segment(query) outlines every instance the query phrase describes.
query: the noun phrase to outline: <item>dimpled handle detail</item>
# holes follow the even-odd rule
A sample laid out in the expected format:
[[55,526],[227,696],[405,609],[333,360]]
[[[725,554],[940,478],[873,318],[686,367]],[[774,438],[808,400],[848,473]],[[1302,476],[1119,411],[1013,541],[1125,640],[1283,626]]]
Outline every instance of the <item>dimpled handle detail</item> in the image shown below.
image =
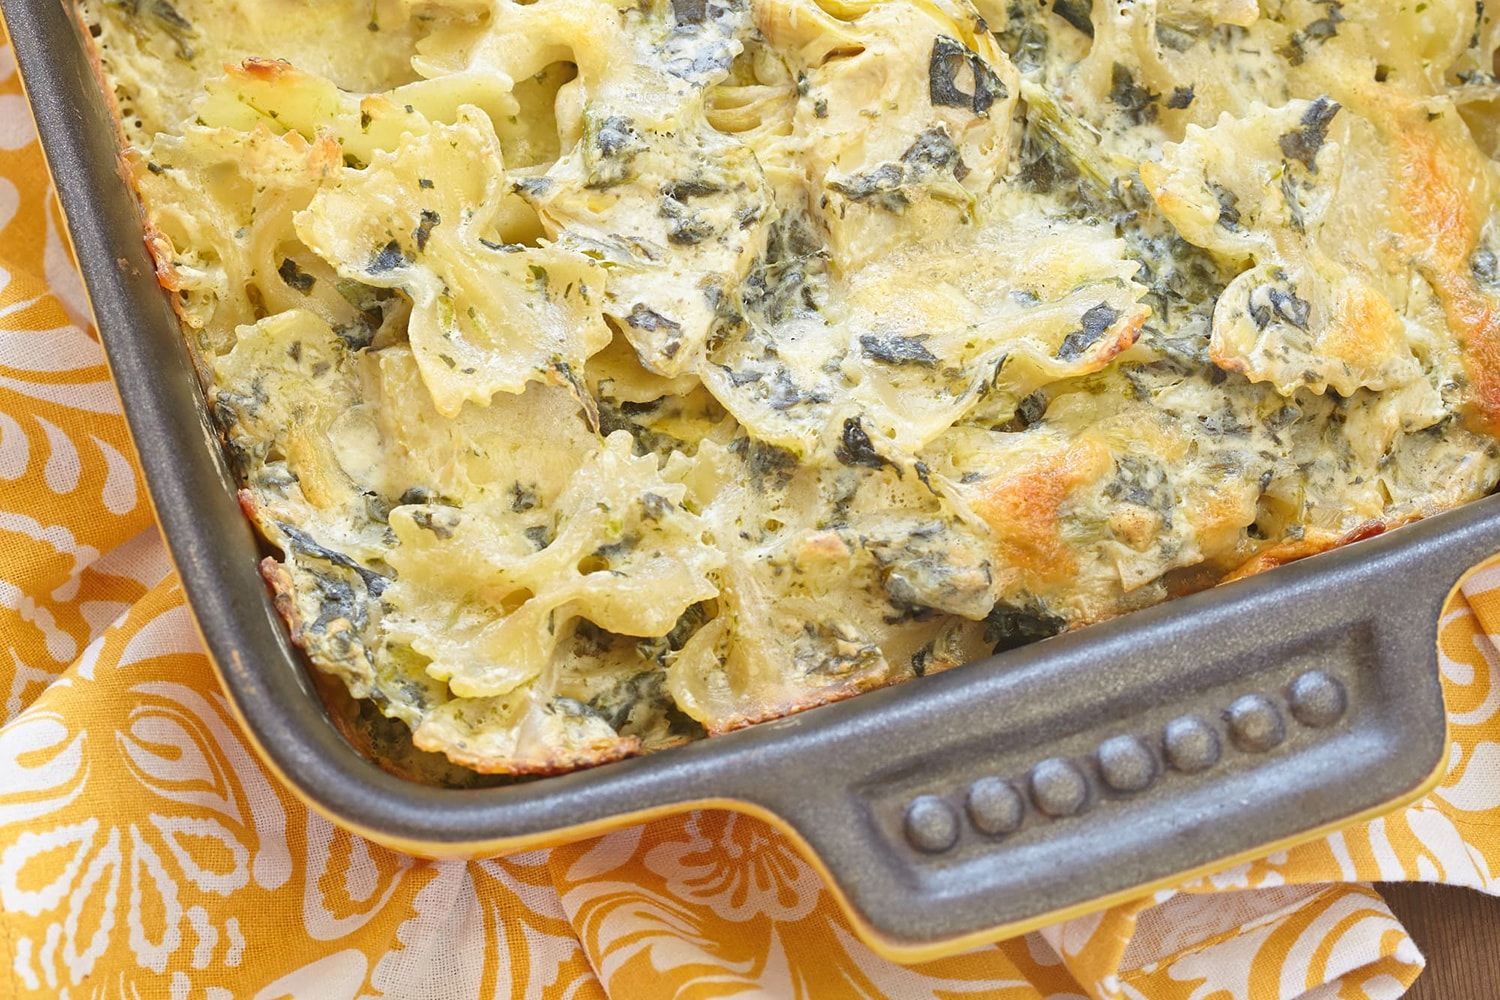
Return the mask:
[[905,817],[905,829],[908,842],[916,849],[928,853],[940,853],[949,849],[957,842],[959,834],[959,824],[956,812],[944,799],[930,794],[916,797],[907,807]]
[[[1126,733],[1105,738],[1093,753],[1093,766],[1087,773],[1082,762],[1052,757],[1036,763],[1025,775],[1037,817],[1042,820],[1069,818],[1085,811],[1092,799],[1105,794],[1145,792],[1163,775],[1162,761],[1185,774],[1201,774],[1222,760],[1220,732],[1198,716],[1177,717],[1147,737]],[[1237,698],[1221,713],[1231,745],[1248,754],[1262,754],[1277,748],[1287,737],[1282,711],[1273,697],[1251,692]],[[970,783],[964,792],[965,810],[974,832],[993,837],[1015,832],[1026,817],[1026,803],[1008,779],[988,774]],[[1326,728],[1336,723],[1348,707],[1344,685],[1320,669],[1299,673],[1286,688],[1292,716],[1307,728]],[[954,848],[959,842],[958,813],[940,792],[924,792],[907,805],[905,833],[910,845],[923,853],[939,854]]]
[[1288,699],[1293,717],[1303,725],[1315,728],[1322,728],[1335,724],[1347,710],[1347,693],[1343,685],[1335,678],[1320,670],[1312,670],[1299,675],[1291,684],[1288,693]]

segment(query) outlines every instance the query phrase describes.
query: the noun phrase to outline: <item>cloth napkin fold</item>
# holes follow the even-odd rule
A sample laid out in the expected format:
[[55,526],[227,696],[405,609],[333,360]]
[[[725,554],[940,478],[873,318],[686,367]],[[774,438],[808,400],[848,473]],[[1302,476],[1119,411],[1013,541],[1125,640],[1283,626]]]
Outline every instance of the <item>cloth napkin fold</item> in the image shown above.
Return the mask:
[[941,961],[906,967],[877,958],[854,937],[818,876],[773,828],[731,812],[699,811],[558,848],[469,863],[418,861],[369,844],[311,814],[264,770],[237,729],[202,651],[151,516],[9,53],[0,34],[0,695],[0,996],[272,998],[671,997],[1066,998],[1390,998],[1402,995],[1424,965],[1411,939],[1366,880],[1432,880],[1500,893],[1500,575],[1500,559],[1476,570],[1443,612],[1440,657],[1453,737],[1447,777],[1429,799],[1385,817],[1153,897]]

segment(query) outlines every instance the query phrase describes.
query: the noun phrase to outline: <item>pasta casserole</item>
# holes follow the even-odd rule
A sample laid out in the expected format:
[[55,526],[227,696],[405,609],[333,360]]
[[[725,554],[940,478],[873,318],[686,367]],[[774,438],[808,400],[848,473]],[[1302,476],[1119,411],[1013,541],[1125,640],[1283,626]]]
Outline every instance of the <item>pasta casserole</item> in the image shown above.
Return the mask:
[[112,90],[157,269],[190,338],[247,514],[279,553],[262,567],[293,637],[317,668],[457,768],[508,775],[555,773],[714,735],[936,671],[1312,554],[1487,494],[1500,480],[1499,16],[1471,0],[388,0],[84,0],[81,7]]

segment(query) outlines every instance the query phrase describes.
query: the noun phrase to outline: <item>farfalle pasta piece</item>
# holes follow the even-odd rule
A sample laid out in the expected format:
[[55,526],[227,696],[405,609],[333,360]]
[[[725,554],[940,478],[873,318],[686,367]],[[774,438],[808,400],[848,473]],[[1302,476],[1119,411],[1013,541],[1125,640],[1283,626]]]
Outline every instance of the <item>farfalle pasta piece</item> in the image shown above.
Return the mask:
[[295,131],[312,141],[322,134],[332,134],[348,159],[367,164],[377,152],[395,151],[405,135],[426,133],[432,122],[455,123],[463,106],[478,107],[493,119],[517,113],[515,98],[494,78],[476,72],[414,82],[383,93],[360,95],[339,88],[333,81],[284,61],[254,58],[226,67],[223,77],[208,81],[204,97],[194,110],[202,124],[249,132],[261,125],[276,131]]
[[[1126,256],[1123,243],[1098,226],[1024,217],[983,228],[972,239],[925,245],[895,254],[852,275],[847,282],[848,330],[854,331],[848,368],[859,372],[855,394],[872,424],[898,447],[914,453],[966,416],[984,396],[1002,396],[1017,402],[1044,385],[1097,372],[1134,343],[1151,311],[1141,300],[1147,290],[1133,280],[1140,267]],[[950,262],[959,257],[972,263],[961,271],[953,271]]]
[[645,11],[601,12],[601,17],[648,21],[651,27],[631,44],[612,38],[613,62],[580,56],[576,100],[579,116],[576,140],[543,175],[528,179],[521,187],[551,239],[602,259],[611,274],[604,310],[632,343],[646,368],[669,378],[696,370],[712,327],[733,305],[738,286],[765,245],[768,226],[777,213],[768,182],[753,150],[735,136],[722,133],[709,123],[706,90],[726,78],[735,53],[750,30],[743,5],[707,3],[699,18],[685,18],[675,8],[658,14]]
[[[533,383],[520,395],[496,395],[488,405],[466,404],[452,419],[439,416],[409,345],[396,345],[362,356],[360,372],[364,385],[364,405],[348,412],[335,429],[352,436],[379,439],[362,450],[371,460],[364,476],[392,507],[405,495],[447,499],[459,505],[483,507],[491,516],[512,515],[520,521],[519,530],[541,524],[579,466],[597,450],[597,439],[568,388]],[[546,462],[534,461],[539,449],[550,457]]]
[[610,721],[625,723],[590,705],[586,685],[626,684],[650,665],[631,647],[602,649],[570,625],[541,676],[533,683],[496,696],[451,698],[426,713],[413,731],[413,742],[419,749],[443,753],[452,761],[481,772],[517,774],[553,773],[593,765],[633,754],[643,746],[639,735],[622,735]]
[[209,396],[229,445],[259,497],[256,505],[262,514],[295,523],[315,520],[318,535],[340,532],[339,543],[361,548],[368,541],[334,524],[353,524],[346,516],[355,505],[362,506],[363,483],[352,469],[336,427],[361,398],[354,354],[326,322],[308,310],[290,310],[241,329],[234,349],[211,362],[213,382]]
[[598,309],[604,292],[601,272],[586,258],[550,247],[518,247],[495,243],[488,237],[505,188],[500,149],[487,120],[476,111],[463,111],[455,125],[434,124],[428,133],[406,136],[393,153],[376,153],[368,168],[344,171],[338,183],[323,190],[297,219],[299,237],[350,280],[405,291],[414,302],[408,333],[419,368],[440,414],[452,417],[467,400],[484,404],[497,392],[518,393],[530,382],[573,383],[587,358],[608,344],[610,335]]
[[797,105],[793,125],[812,187],[807,200],[827,231],[835,269],[850,270],[922,234],[945,234],[985,216],[983,203],[1008,162],[1010,118],[1019,95],[1019,74],[970,6],[948,0],[927,4],[887,2],[832,3],[815,0],[766,0],[755,5],[757,25],[773,46],[783,50],[805,93]]
[[[1098,226],[1029,217],[988,225],[974,233],[900,249],[847,275],[838,309],[816,316],[800,312],[769,326],[754,320],[728,335],[712,353],[702,378],[737,419],[760,438],[805,455],[834,448],[850,419],[861,420],[871,434],[901,452],[914,453],[964,417],[987,395],[1003,395],[1014,403],[1047,383],[1094,373],[1134,342],[1151,310],[1140,301],[1146,290],[1132,280],[1140,265],[1124,257],[1124,244]],[[950,266],[959,257],[970,262],[961,272]]]
[[390,523],[400,543],[389,556],[399,578],[387,592],[391,631],[431,660],[427,670],[461,697],[492,697],[510,692],[540,676],[556,649],[560,627],[580,616],[611,632],[642,637],[666,636],[688,608],[718,593],[708,574],[722,562],[720,552],[703,542],[700,520],[681,506],[684,487],[662,481],[654,457],[633,457],[630,435],[618,432],[576,473],[555,506],[553,523],[542,532],[507,532],[482,510],[432,503],[400,506],[390,512]]
[[799,466],[743,439],[728,449],[705,441],[684,480],[727,559],[715,573],[720,589],[715,615],[698,629],[668,661],[667,686],[679,708],[715,734],[843,698],[917,674],[939,671],[970,659],[984,649],[982,620],[993,605],[992,579],[984,543],[949,514],[929,487],[888,467],[854,466],[839,474],[835,493],[827,490],[815,467]]
[[381,300],[379,289],[339,288],[335,271],[298,244],[292,218],[340,168],[339,145],[326,135],[310,140],[299,134],[280,135],[263,126],[249,131],[191,126],[180,136],[158,135],[150,145],[127,156],[133,176],[147,203],[148,234],[162,285],[175,294],[173,304],[192,334],[201,355],[217,355],[233,346],[233,330],[270,313],[307,308],[353,339],[367,338],[386,323],[391,303]]
[[749,147],[719,135],[701,121],[701,108],[688,109],[656,122],[640,115],[590,107],[580,145],[544,175],[524,188],[546,231],[562,245],[599,258],[610,274],[604,310],[630,341],[647,369],[670,378],[696,370],[712,327],[732,305],[740,283],[765,245],[765,223],[775,213],[761,168]]
[[580,619],[568,629],[547,667],[534,683],[501,696],[477,698],[452,698],[435,705],[414,728],[413,741],[419,749],[446,754],[450,761],[484,773],[548,774],[594,765],[640,752],[660,750],[703,736],[703,729],[677,707],[667,689],[660,659],[681,644],[674,633],[699,624],[691,608],[671,637],[642,641],[605,632]]
[[788,597],[768,590],[766,582],[743,566],[725,572],[721,613],[693,636],[668,670],[668,683],[676,704],[713,735],[851,696],[900,677],[876,642],[840,607],[837,598],[827,593]]
[[1183,142],[1164,147],[1161,163],[1143,163],[1140,176],[1162,210],[1188,240],[1231,259],[1255,262],[1228,286],[1214,310],[1212,357],[1222,367],[1271,384],[1285,396],[1301,388],[1351,395],[1358,388],[1382,390],[1419,378],[1420,369],[1408,345],[1401,319],[1368,266],[1351,266],[1323,246],[1319,232],[1335,198],[1361,198],[1361,192],[1341,192],[1344,162],[1356,128],[1338,102],[1324,97],[1314,101],[1294,101],[1281,108],[1260,108],[1243,118],[1224,117],[1210,130],[1192,126]]
[[759,163],[746,144],[713,128],[706,117],[705,90],[726,78],[736,54],[750,34],[747,5],[709,1],[698,9],[668,5],[634,7],[541,0],[534,4],[495,3],[485,19],[439,34],[416,63],[428,73],[481,71],[520,87],[533,76],[561,63],[573,67],[577,76],[559,89],[553,107],[559,151],[555,161],[538,165],[516,187],[534,208],[549,239],[602,261],[611,273],[603,310],[626,335],[649,370],[669,378],[692,372],[701,359],[702,347],[721,311],[732,307],[737,284],[764,245],[765,227],[776,212]]

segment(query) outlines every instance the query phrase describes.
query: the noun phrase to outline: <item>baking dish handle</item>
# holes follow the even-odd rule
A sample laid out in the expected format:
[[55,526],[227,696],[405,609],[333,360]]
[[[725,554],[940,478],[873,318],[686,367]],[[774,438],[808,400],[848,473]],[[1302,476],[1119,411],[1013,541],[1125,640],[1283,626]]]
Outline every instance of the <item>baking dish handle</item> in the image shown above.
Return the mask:
[[1422,794],[1434,784],[1446,749],[1445,713],[1434,656],[1439,609],[1464,568],[1500,548],[1499,497],[1270,573],[920,681],[920,698],[884,691],[826,709],[814,732],[795,717],[762,727],[761,770],[744,776],[740,796],[785,819],[817,858],[866,936],[893,957],[914,959],[1026,929],[1016,921],[1039,924],[1249,852],[1265,852]]

